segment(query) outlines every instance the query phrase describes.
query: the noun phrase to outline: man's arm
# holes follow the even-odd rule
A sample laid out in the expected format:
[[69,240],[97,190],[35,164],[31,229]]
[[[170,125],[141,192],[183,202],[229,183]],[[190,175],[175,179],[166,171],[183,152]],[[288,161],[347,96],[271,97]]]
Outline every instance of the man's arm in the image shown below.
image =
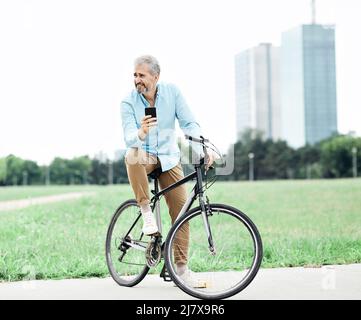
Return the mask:
[[128,148],[133,147],[141,147],[143,142],[140,138],[139,135],[139,129],[137,128],[134,110],[133,109],[130,103],[123,101],[121,104],[121,112],[123,131],[124,138],[126,145]]
[[[185,134],[190,136],[199,138],[202,134],[200,126],[196,121],[190,109],[183,96],[177,87],[174,86],[175,90],[176,115],[180,127]],[[191,146],[194,152],[201,157],[205,156],[204,155],[202,146],[199,143],[191,142]]]

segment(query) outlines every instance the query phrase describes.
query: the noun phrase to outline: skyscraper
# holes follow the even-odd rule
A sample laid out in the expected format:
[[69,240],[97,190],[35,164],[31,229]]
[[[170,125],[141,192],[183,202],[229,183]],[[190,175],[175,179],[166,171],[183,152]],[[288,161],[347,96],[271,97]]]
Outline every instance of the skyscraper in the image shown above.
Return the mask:
[[337,132],[336,74],[335,67],[335,33],[334,26],[327,26],[314,23],[307,25],[301,25],[282,34],[281,55],[281,81],[282,85],[281,100],[282,138],[288,141],[291,146],[298,147],[308,144],[313,144],[332,135]]
[[235,58],[236,92],[236,121],[237,137],[248,128],[258,129],[264,133],[266,138],[279,139],[281,134],[280,118],[279,57],[279,48],[266,43],[237,54]]

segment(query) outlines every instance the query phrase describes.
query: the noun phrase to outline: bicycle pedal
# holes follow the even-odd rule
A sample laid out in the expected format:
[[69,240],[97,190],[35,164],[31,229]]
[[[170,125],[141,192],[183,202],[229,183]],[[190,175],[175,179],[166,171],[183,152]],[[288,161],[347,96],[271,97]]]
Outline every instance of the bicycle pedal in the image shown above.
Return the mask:
[[151,234],[151,238],[160,238],[161,237],[161,233],[159,231],[153,234]]
[[165,265],[164,265],[161,271],[160,276],[165,282],[171,282],[173,281],[170,276],[167,270]]

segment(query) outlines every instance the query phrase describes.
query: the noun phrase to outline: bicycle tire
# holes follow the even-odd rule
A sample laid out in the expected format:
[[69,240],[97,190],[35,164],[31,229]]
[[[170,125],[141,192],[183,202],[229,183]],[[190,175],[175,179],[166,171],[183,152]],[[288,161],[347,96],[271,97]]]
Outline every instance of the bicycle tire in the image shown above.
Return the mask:
[[192,209],[179,218],[172,227],[168,234],[165,244],[164,257],[166,266],[170,276],[177,286],[186,293],[194,297],[201,299],[213,300],[214,299],[223,299],[228,298],[244,290],[252,281],[256,275],[261,265],[263,256],[263,247],[261,237],[256,226],[247,215],[236,208],[222,204],[210,204],[211,211],[225,210],[240,220],[245,225],[249,232],[253,235],[253,239],[255,248],[255,256],[252,265],[252,269],[247,273],[247,277],[238,285],[232,289],[221,294],[213,294],[211,295],[199,292],[189,287],[182,282],[178,280],[178,277],[174,269],[172,261],[172,246],[173,240],[178,229],[185,223],[195,217],[201,215],[201,208],[197,207]]
[[144,268],[134,279],[130,280],[122,279],[117,272],[113,264],[111,253],[112,236],[115,225],[123,211],[131,206],[136,206],[138,207],[137,203],[135,199],[130,199],[121,204],[115,212],[112,218],[108,228],[105,247],[106,251],[106,260],[109,271],[111,275],[115,282],[121,286],[132,287],[136,285],[142,281],[149,271],[149,268],[146,264]]

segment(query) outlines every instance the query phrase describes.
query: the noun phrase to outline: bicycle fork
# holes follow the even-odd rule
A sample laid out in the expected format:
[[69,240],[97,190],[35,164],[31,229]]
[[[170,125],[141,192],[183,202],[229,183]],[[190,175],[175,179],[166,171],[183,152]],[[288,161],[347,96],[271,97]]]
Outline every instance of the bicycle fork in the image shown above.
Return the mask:
[[210,253],[212,256],[216,255],[216,250],[209,222],[209,217],[211,213],[208,196],[206,204],[205,203],[203,194],[200,194],[199,198],[200,202],[201,212],[207,237]]

